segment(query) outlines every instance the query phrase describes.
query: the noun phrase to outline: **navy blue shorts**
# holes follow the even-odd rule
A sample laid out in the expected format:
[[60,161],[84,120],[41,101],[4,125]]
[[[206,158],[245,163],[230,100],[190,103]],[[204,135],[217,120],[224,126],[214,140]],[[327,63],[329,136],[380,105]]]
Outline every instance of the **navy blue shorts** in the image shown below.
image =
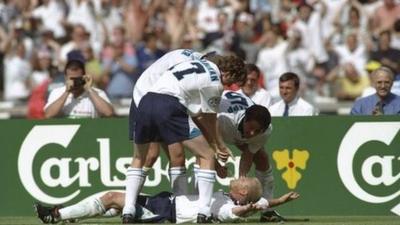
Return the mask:
[[186,140],[190,138],[190,132],[189,119],[186,107],[179,103],[179,100],[175,97],[167,95],[149,92],[140,101],[135,118],[135,126],[134,139],[136,144],[144,144],[152,142],[162,142],[168,145]]
[[135,125],[136,121],[135,120],[137,112],[137,108],[133,98],[132,97],[129,113],[129,140],[132,141],[133,141],[134,137],[134,133]]
[[137,200],[137,204],[143,207],[152,212],[154,215],[153,217],[152,215],[145,217],[139,214],[142,212],[136,212],[138,218],[136,218],[137,222],[148,223],[163,223],[167,221],[171,223],[176,223],[176,218],[175,199],[172,193],[168,192],[162,192],[154,196],[147,196],[139,195]]

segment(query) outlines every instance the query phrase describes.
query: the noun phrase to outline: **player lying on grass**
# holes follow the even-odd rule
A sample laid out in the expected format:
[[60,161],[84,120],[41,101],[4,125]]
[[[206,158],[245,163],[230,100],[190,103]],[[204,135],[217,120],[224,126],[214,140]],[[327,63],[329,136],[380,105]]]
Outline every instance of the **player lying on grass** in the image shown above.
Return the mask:
[[[214,193],[212,198],[211,207],[212,217],[215,222],[232,222],[251,215],[259,211],[285,203],[298,198],[299,194],[295,192],[290,192],[281,196],[280,198],[267,200],[261,197],[262,193],[262,188],[260,183],[256,178],[243,177],[231,181],[228,194],[221,191]],[[185,195],[175,196],[171,193],[167,192],[162,192],[153,196],[140,195],[136,205],[136,212],[135,221],[143,223],[158,223],[168,221],[172,223],[195,223],[198,212],[198,195]],[[35,204],[35,208],[39,219],[44,223],[56,223],[67,220],[88,218],[98,216],[117,216],[124,206],[125,192],[110,191],[103,194],[94,195],[74,205],[63,208],[56,207],[46,207],[39,204]]]

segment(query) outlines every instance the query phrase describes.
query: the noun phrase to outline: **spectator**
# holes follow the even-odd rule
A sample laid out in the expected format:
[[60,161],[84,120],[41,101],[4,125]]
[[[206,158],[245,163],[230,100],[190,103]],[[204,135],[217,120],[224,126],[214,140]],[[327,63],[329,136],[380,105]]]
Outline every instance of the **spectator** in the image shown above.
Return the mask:
[[[137,65],[137,69],[136,73],[138,76],[152,64],[158,59],[163,56],[165,52],[157,47],[157,43],[158,39],[156,35],[153,33],[145,33],[143,37],[144,44],[140,46],[136,49]],[[136,84],[136,79],[135,82]]]
[[71,40],[62,46],[60,51],[60,58],[61,62],[65,63],[67,58],[67,55],[70,51],[75,50],[79,50],[84,46],[90,44],[89,39],[90,34],[87,31],[83,25],[77,24],[79,25],[74,25],[73,28],[71,36]]
[[62,23],[65,19],[65,15],[63,6],[56,0],[43,0],[41,5],[40,5],[32,11],[32,17],[35,19],[39,20],[43,26],[42,30],[48,30],[52,32],[57,39],[63,38],[66,34],[66,32],[62,24]]
[[272,29],[267,31],[265,35],[265,47],[261,49],[258,54],[257,61],[257,65],[264,76],[265,87],[267,91],[271,94],[273,103],[279,100],[279,75],[287,71],[284,55],[288,45],[286,41],[281,40],[279,35],[276,30]]
[[378,46],[378,50],[371,52],[370,57],[371,60],[374,60],[379,62],[384,66],[388,67],[393,70],[396,74],[400,72],[400,65],[399,61],[400,57],[400,50],[394,49],[390,47],[391,37],[390,31],[384,31],[379,34]]
[[337,54],[339,58],[339,64],[342,65],[349,63],[353,64],[361,75],[365,75],[364,71],[365,65],[367,61],[367,54],[365,45],[362,42],[360,43],[356,34],[357,33],[351,33],[347,35],[346,39],[346,43],[347,44],[335,46],[334,49]]
[[381,67],[373,72],[372,76],[373,78],[373,84],[376,90],[376,93],[363,98],[358,99],[354,104],[351,110],[350,114],[355,115],[400,115],[400,96],[394,94],[390,91],[393,83],[394,75],[391,69],[386,67]]
[[19,41],[17,41],[14,46],[10,46],[6,53],[4,64],[4,77],[5,75],[4,84],[4,99],[6,100],[13,101],[26,100],[30,93],[29,79],[31,72],[31,67],[29,62],[25,56],[25,47],[23,43]]
[[245,82],[237,92],[238,92],[247,96],[256,104],[261,105],[267,108],[271,105],[271,95],[264,89],[260,87],[258,82],[260,77],[260,71],[258,67],[254,64],[246,64],[246,67],[247,77]]
[[382,31],[386,30],[390,30],[397,19],[400,18],[400,4],[395,0],[383,0],[384,4],[377,8],[372,18],[372,22],[371,24],[373,33],[376,35],[380,34]]
[[346,63],[345,65],[339,66],[335,69],[331,71],[331,73],[327,76],[331,79],[335,81],[335,87],[334,96],[339,100],[351,100],[353,101],[362,94],[365,89],[369,87],[369,78],[366,76],[360,75],[358,71],[352,63]]
[[86,63],[85,64],[85,68],[86,72],[92,76],[94,84],[94,86],[103,89],[105,88],[105,80],[102,71],[102,66],[100,60],[96,57],[95,56],[92,47],[89,45],[87,45],[82,48],[82,53],[84,57]]
[[92,87],[93,81],[90,75],[85,75],[85,66],[83,57],[78,51],[74,51],[69,54],[67,63],[65,67],[65,85],[62,87],[54,89],[50,94],[44,109],[46,118],[62,117],[77,118],[94,118],[102,116],[109,117],[113,115],[113,108],[106,94],[101,90]]
[[127,98],[132,96],[132,94],[135,78],[135,71],[137,64],[137,59],[133,55],[129,55],[124,52],[124,44],[123,43],[119,44],[113,44],[113,59],[103,61],[104,75],[108,81],[108,86],[107,84],[106,90],[111,99],[120,98]]
[[286,117],[291,116],[312,116],[318,114],[316,109],[310,104],[298,96],[298,92],[300,84],[299,77],[295,74],[291,72],[288,72],[281,75],[279,79],[279,89],[282,100],[274,104],[269,108],[272,116],[282,116]]

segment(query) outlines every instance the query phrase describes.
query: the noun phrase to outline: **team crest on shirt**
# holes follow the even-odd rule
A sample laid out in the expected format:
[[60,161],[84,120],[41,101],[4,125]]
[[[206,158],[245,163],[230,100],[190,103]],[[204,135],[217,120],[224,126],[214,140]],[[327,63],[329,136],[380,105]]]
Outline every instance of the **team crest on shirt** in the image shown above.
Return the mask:
[[278,170],[286,170],[282,173],[282,177],[286,182],[289,189],[295,189],[302,176],[298,169],[305,170],[307,162],[309,158],[309,152],[306,150],[302,150],[294,149],[292,152],[292,157],[290,157],[288,149],[282,150],[277,150],[273,152],[272,156],[276,163]]
[[217,108],[219,106],[221,99],[221,97],[213,97],[208,100],[208,105],[214,108]]

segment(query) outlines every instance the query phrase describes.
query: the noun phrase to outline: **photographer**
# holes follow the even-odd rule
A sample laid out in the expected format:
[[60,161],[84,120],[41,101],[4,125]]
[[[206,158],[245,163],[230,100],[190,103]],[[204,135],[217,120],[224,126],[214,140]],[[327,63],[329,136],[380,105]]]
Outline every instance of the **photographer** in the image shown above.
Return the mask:
[[79,51],[72,51],[68,56],[68,60],[64,70],[65,74],[65,85],[55,89],[50,92],[47,103],[44,108],[46,118],[62,117],[75,118],[94,118],[102,116],[105,117],[111,117],[114,113],[113,108],[105,92],[99,89],[92,87],[93,79],[90,75],[85,75],[85,66],[83,57]]

